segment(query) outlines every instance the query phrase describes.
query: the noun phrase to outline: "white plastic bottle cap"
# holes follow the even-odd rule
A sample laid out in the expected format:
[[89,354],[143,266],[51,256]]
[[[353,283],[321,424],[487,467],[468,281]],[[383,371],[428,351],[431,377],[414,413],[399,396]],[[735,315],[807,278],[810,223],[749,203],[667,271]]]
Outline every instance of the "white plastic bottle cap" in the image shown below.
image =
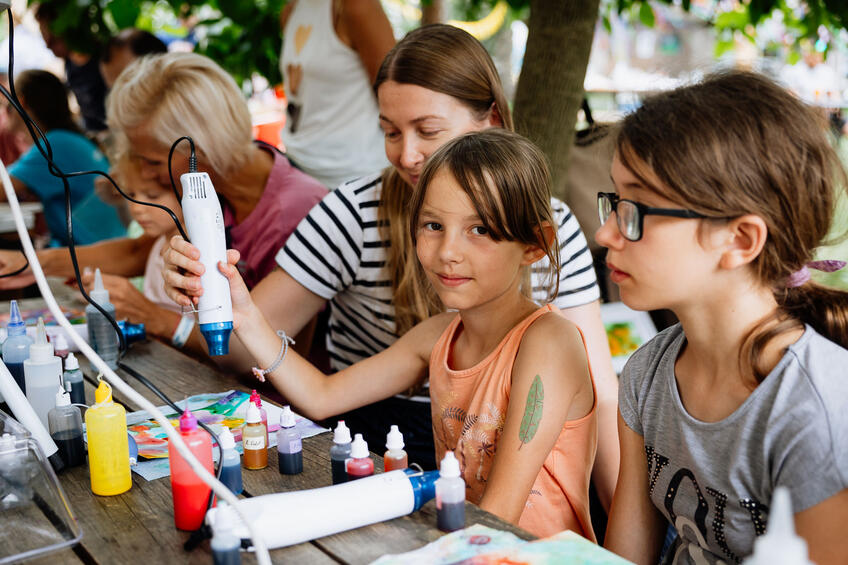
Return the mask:
[[39,317],[35,341],[30,347],[30,362],[33,364],[42,364],[49,363],[54,356],[53,345],[47,339],[46,331],[44,325],[43,318]]
[[455,478],[460,476],[460,470],[459,461],[457,460],[453,451],[447,451],[440,465],[440,477],[449,478]]
[[369,456],[369,452],[367,442],[363,438],[362,434],[355,434],[355,436],[352,443],[350,456],[353,458],[364,458]]
[[79,363],[75,356],[73,352],[70,352],[67,357],[65,361],[65,365],[66,371],[71,371],[79,369]]
[[235,449],[235,442],[234,437],[229,428],[225,427],[218,435],[218,439],[222,449]]
[[66,351],[70,348],[64,334],[59,333],[55,337],[54,350],[62,351]]
[[253,403],[249,403],[246,414],[246,423],[261,423],[261,414],[258,407]]
[[343,420],[340,420],[337,426],[334,431],[334,435],[333,442],[337,444],[346,444],[351,443],[351,436],[350,431]]
[[755,539],[753,554],[743,562],[743,565],[812,565],[809,559],[806,541],[795,533],[790,494],[786,487],[778,487],[774,491],[769,512],[766,533]]
[[70,406],[70,394],[65,391],[60,385],[55,398],[55,403],[56,407],[66,406]]
[[103,306],[109,303],[109,291],[103,286],[102,277],[99,267],[95,270],[94,289],[89,292],[90,298],[99,305]]
[[290,406],[286,405],[283,408],[280,418],[280,423],[281,427],[286,428],[293,428],[296,424],[294,413],[291,410]]
[[391,450],[399,450],[403,449],[404,445],[403,435],[399,430],[398,425],[392,425],[389,432],[387,435],[386,449]]

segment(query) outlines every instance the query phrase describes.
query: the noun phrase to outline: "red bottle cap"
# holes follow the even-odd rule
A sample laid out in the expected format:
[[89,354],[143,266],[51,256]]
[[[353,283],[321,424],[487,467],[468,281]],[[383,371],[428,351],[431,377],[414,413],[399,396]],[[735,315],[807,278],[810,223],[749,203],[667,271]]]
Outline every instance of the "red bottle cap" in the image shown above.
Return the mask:
[[249,400],[253,403],[259,408],[261,408],[262,404],[261,402],[261,398],[257,391],[253,389],[250,396]]

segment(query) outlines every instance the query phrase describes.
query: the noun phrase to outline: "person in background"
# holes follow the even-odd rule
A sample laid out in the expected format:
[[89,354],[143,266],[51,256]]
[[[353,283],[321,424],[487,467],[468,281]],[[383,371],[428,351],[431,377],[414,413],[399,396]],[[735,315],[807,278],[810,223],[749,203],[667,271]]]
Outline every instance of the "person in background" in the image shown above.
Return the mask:
[[[252,291],[253,300],[272,326],[293,336],[327,303],[331,304],[327,346],[333,370],[338,371],[382,351],[419,322],[444,310],[428,283],[421,281],[407,224],[409,200],[427,159],[442,145],[462,134],[494,127],[512,129],[512,117],[494,64],[483,46],[466,31],[442,23],[413,30],[389,53],[377,75],[376,85],[386,154],[393,167],[341,185],[312,210],[277,256],[279,267]],[[616,426],[617,380],[613,371],[606,334],[600,318],[599,294],[591,255],[577,221],[562,201],[551,199],[560,245],[559,291],[553,301],[565,317],[577,325],[584,334],[597,390],[599,442],[593,477],[601,502],[608,507],[615,486],[619,453]],[[425,386],[343,415],[352,428],[363,432],[370,444],[382,442],[391,423],[403,426],[409,458],[427,468],[436,468],[430,401]],[[168,296],[187,307],[200,291],[198,275],[204,271],[196,248],[175,237],[165,255]],[[231,356],[214,360],[231,370],[248,371],[256,362],[237,339],[230,340]],[[531,269],[533,297],[540,305],[548,302],[545,258]]]
[[[19,74],[15,82],[20,104],[44,133],[53,151],[53,159],[61,171],[67,173],[89,170],[108,170],[108,162],[98,148],[83,135],[74,121],[69,107],[67,90],[58,77],[44,70],[28,70]],[[68,245],[67,239],[64,186],[62,180],[50,172],[47,161],[35,144],[8,168],[9,174],[18,195],[37,197],[42,203],[46,222],[51,236],[51,245]],[[82,245],[125,235],[125,229],[115,209],[103,202],[94,192],[94,174],[68,178],[74,222],[73,228],[75,243]],[[25,122],[15,110],[7,106],[6,110],[11,130],[15,132],[27,132]]]
[[55,5],[51,3],[39,3],[36,9],[35,15],[43,38],[47,46],[56,56],[65,62],[65,71],[68,87],[76,98],[83,120],[84,129],[94,135],[106,129],[105,106],[106,85],[100,72],[97,46],[92,46],[92,52],[84,53],[71,50],[65,41],[54,32],[53,25],[58,16]]
[[100,70],[107,88],[111,88],[120,73],[134,60],[145,55],[164,53],[168,51],[165,44],[153,34],[147,31],[135,28],[128,28],[122,30],[112,37],[106,45],[100,63]]
[[391,27],[379,0],[293,0],[285,5],[280,18],[283,35],[283,45],[280,63],[288,106],[282,139],[289,157],[294,164],[332,189],[346,180],[371,173],[387,165],[382,146],[383,142],[379,126],[376,99],[371,86],[381,62],[395,42]]
[[848,293],[811,282],[809,269],[839,268],[838,262],[812,263],[813,253],[827,233],[837,196],[845,194],[846,176],[816,112],[781,87],[755,73],[731,72],[708,76],[701,82],[652,97],[620,124],[611,172],[616,192],[598,194],[602,225],[595,237],[608,250],[607,261],[624,303],[638,311],[669,307],[681,321],[642,346],[628,361],[621,375],[619,424],[622,460],[606,537],[606,547],[636,564],[656,565],[670,522],[678,534],[662,562],[673,564],[739,563],[753,552],[755,539],[769,527],[769,505],[778,486],[790,492],[796,532],[806,540],[811,563],[843,565],[848,554],[848,449],[848,413],[845,409],[848,396]]
[[[211,59],[198,54],[173,52],[139,58],[122,72],[113,86],[107,100],[108,123],[118,153],[125,151],[140,163],[142,179],[156,181],[163,186],[170,186],[168,155],[172,142],[185,135],[191,136],[196,146],[198,170],[207,172],[221,200],[229,246],[242,253],[238,268],[250,289],[274,269],[276,254],[303,217],[328,191],[321,183],[294,167],[283,154],[271,147],[252,141],[251,119],[244,97],[232,77]],[[180,346],[186,343],[195,351],[204,352],[205,343],[190,314],[175,334],[174,344]],[[188,142],[182,142],[175,151],[172,166],[173,176],[177,183],[180,175],[188,171]]]
[[[171,338],[181,319],[180,307],[164,294],[162,274],[163,264],[162,253],[168,239],[178,232],[175,223],[164,210],[129,202],[128,209],[133,219],[137,221],[144,232],[139,238],[122,238],[76,248],[79,265],[83,270],[83,283],[89,291],[93,283],[93,268],[100,268],[104,285],[110,293],[110,302],[115,306],[117,319],[127,319],[132,323],[144,323],[147,334],[167,340]],[[171,189],[153,180],[142,178],[140,164],[125,155],[115,158],[110,174],[129,196],[137,200],[162,205],[172,210],[181,222],[182,216],[179,202]],[[47,276],[73,277],[73,268],[67,248],[50,248],[37,251],[39,262]],[[30,270],[25,273],[9,279],[0,279],[3,288],[19,288],[34,282]],[[20,254],[15,251],[0,251],[0,273],[11,272],[11,266],[20,261]],[[128,278],[144,275],[143,292],[139,291]]]

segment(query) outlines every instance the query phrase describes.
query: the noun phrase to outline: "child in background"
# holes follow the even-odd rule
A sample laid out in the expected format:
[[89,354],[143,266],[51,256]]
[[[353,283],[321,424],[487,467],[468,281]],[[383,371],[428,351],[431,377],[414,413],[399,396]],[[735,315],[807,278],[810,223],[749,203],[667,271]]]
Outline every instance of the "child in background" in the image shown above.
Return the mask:
[[[110,164],[96,146],[84,136],[74,121],[69,107],[67,90],[58,77],[44,70],[25,70],[15,78],[16,89],[22,106],[45,135],[53,150],[53,160],[64,173],[91,170],[106,170]],[[53,246],[67,245],[64,186],[62,180],[50,173],[47,161],[34,144],[8,170],[13,185],[18,196],[34,195],[41,201]],[[115,209],[102,201],[94,192],[94,174],[68,178],[73,214],[73,230],[75,243],[82,245],[127,235]],[[16,111],[7,107],[10,131],[27,133],[26,124]],[[0,201],[5,201],[5,195],[0,190]]]
[[[162,273],[163,265],[162,254],[169,238],[178,232],[169,214],[160,209],[128,202],[129,212],[145,232],[137,239],[124,238],[76,248],[79,264],[83,272],[83,283],[89,291],[93,285],[93,268],[100,267],[104,285],[109,290],[111,303],[115,306],[117,317],[135,323],[144,323],[147,334],[171,340],[182,319],[179,306],[164,294]],[[163,187],[155,180],[147,180],[142,177],[137,161],[125,155],[116,159],[111,175],[129,196],[137,200],[163,205],[171,209],[182,223],[181,207],[170,187]],[[51,248],[37,251],[38,257],[43,269],[48,276],[73,276],[68,248]],[[0,251],[0,271],[11,272],[20,260],[20,253],[16,251]],[[18,288],[33,283],[32,271],[13,277],[1,279],[7,288]],[[129,278],[144,275],[143,293],[139,291]]]
[[593,383],[580,330],[549,303],[541,308],[528,297],[529,266],[546,256],[550,262],[549,291],[555,295],[558,282],[556,228],[550,207],[549,176],[543,155],[530,142],[506,130],[495,128],[455,138],[433,154],[415,187],[410,204],[410,228],[420,264],[419,274],[432,284],[446,309],[454,309],[423,321],[383,351],[328,377],[293,352],[285,355],[287,339],[283,332],[274,332],[252,300],[234,266],[239,256],[232,249],[220,269],[230,280],[236,333],[263,369],[253,368],[262,381],[266,373],[276,388],[310,418],[320,419],[386,398],[418,384],[429,372],[437,461],[452,449],[461,463],[470,501],[542,537],[568,528],[594,540],[588,512],[588,484],[597,442],[597,423]]
[[621,374],[619,428],[622,460],[606,538],[606,547],[639,564],[657,564],[669,522],[678,536],[666,554],[665,563],[738,563],[752,552],[754,539],[765,531],[774,488],[782,485],[790,489],[797,533],[806,539],[813,563],[844,563],[848,548],[845,526],[848,521],[848,378],[848,293],[822,287],[810,281],[808,268],[834,268],[833,263],[810,263],[815,250],[829,230],[837,190],[845,190],[845,174],[814,111],[770,81],[754,73],[732,72],[709,76],[703,82],[658,95],[624,119],[618,135],[611,173],[617,192],[598,194],[602,226],[595,239],[608,249],[608,265],[625,304],[637,310],[671,309],[681,322],[658,335],[633,355]]

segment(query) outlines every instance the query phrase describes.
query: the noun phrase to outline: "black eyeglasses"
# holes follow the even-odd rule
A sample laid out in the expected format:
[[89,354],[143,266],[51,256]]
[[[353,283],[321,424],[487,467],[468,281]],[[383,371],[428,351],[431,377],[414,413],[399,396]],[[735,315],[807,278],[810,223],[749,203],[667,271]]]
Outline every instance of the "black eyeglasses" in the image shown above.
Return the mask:
[[639,241],[642,236],[643,220],[645,215],[655,215],[685,218],[708,218],[710,217],[688,209],[672,209],[651,207],[640,203],[625,199],[620,199],[616,193],[598,192],[598,212],[601,225],[605,223],[612,213],[616,212],[616,222],[619,230],[623,237],[630,241]]

